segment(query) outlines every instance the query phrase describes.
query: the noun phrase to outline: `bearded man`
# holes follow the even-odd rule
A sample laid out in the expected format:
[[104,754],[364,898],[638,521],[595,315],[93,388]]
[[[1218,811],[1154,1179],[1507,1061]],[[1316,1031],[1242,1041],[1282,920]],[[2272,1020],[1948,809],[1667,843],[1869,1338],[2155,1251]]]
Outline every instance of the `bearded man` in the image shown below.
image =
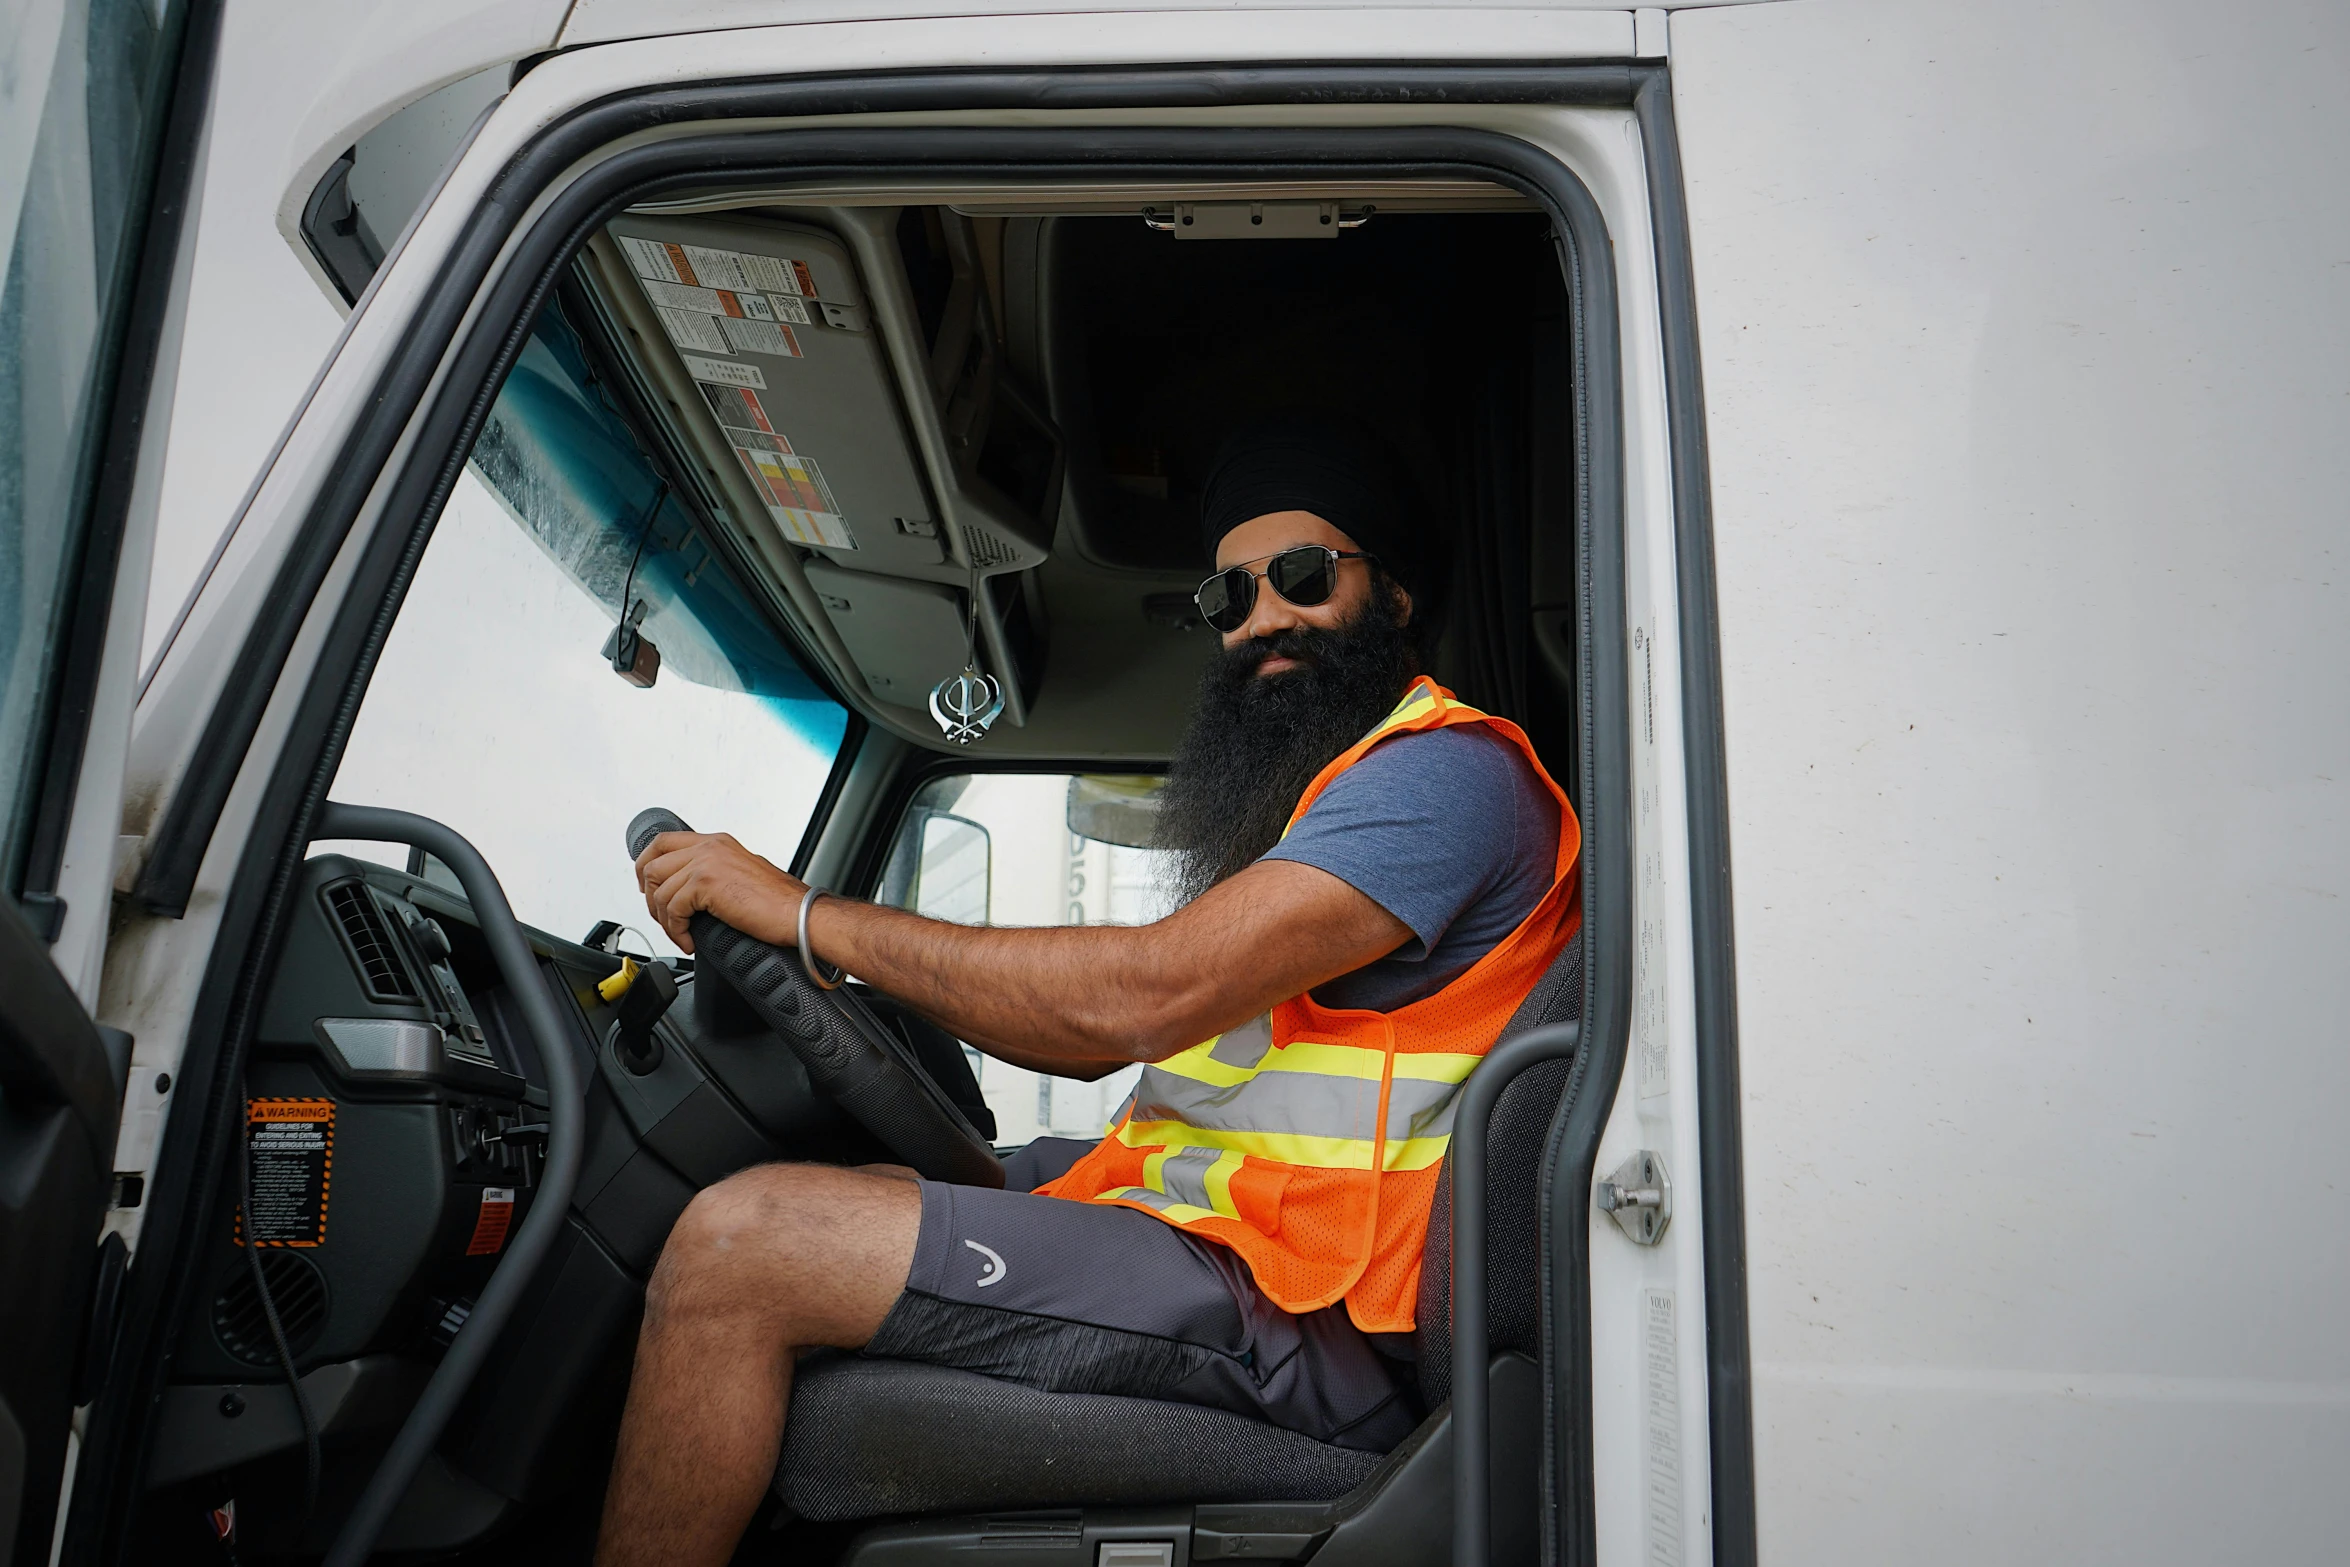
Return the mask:
[[[1335,1444],[1385,1452],[1412,1429],[1407,1353],[1428,1216],[1458,1086],[1577,928],[1577,829],[1571,809],[1516,727],[1457,703],[1422,672],[1435,545],[1384,448],[1361,432],[1290,419],[1257,426],[1228,441],[1203,491],[1203,528],[1218,569],[1199,589],[1201,613],[1222,636],[1162,793],[1161,826],[1186,902],[1145,928],[974,929],[828,895],[807,911],[810,948],[993,1056],[1041,1072],[1086,1079],[1149,1062],[1115,1128],[1097,1146],[1044,1138],[1008,1160],[1006,1190],[948,1186],[890,1170],[776,1164],[743,1172],[699,1194],[676,1224],[653,1277],[597,1555],[600,1563],[724,1563],[773,1475],[797,1353],[819,1346],[939,1363],[1053,1389],[1197,1402],[1256,1417]],[[658,836],[637,863],[651,913],[683,948],[696,910],[776,945],[794,942],[805,885],[721,834]]]

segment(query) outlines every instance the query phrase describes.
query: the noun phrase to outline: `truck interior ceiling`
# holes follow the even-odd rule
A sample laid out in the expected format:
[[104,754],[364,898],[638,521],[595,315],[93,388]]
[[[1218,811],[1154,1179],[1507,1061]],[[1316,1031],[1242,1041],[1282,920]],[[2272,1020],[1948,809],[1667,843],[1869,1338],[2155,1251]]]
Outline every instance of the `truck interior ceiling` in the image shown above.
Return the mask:
[[[1006,904],[914,892],[906,823],[954,803],[942,778],[1062,776],[1071,831],[1147,848],[1149,793],[1187,719],[1213,634],[1198,618],[1200,486],[1220,440],[1248,417],[1299,409],[1360,419],[1394,447],[1450,560],[1430,672],[1468,702],[1518,722],[1571,796],[1580,788],[1575,317],[1550,213],[1512,188],[1454,180],[732,191],[624,210],[589,235],[542,306],[470,454],[473,473],[611,632],[559,656],[591,664],[617,726],[647,683],[747,692],[837,748],[793,866],[843,893],[1020,924]],[[218,1562],[209,1512],[234,1498],[245,1561],[315,1558],[335,1539],[530,1216],[550,1166],[550,1068],[489,921],[448,855],[417,847],[372,858],[323,843],[309,854],[269,941],[245,1048],[248,1124],[190,1232],[194,1274],[150,1432],[130,1555],[151,1562]],[[696,1191],[763,1160],[905,1161],[906,1151],[843,1106],[753,1003],[679,959],[663,985],[611,988],[643,908],[540,915],[516,899],[585,1084],[586,1125],[567,1213],[381,1533],[380,1548],[422,1561],[585,1561],[593,1537],[648,1276],[673,1221]],[[988,1546],[992,1563],[1095,1561],[1096,1541],[1181,1539],[1166,1565],[1210,1557],[1390,1561],[1447,1508],[1443,1379],[1423,1361],[1421,1432],[1389,1456],[1265,1451],[1256,1472],[1292,1483],[1242,1495],[1208,1476],[1181,1497],[1057,1496],[1015,1476],[986,1422],[900,1435],[915,1449],[965,1446],[964,1477],[888,1482],[894,1440],[832,1425],[832,1458],[874,1473],[780,1484],[739,1559],[926,1561]],[[960,1044],[880,994],[848,991],[984,1144],[1018,1141]],[[1491,1396],[1524,1440],[1495,1450],[1495,1560],[1532,1560],[1540,1427],[1522,1388],[1497,1371]],[[1003,711],[973,744],[948,739],[932,691],[969,662],[996,681]],[[557,824],[579,851],[625,863],[620,818]],[[1539,1311],[1528,1305],[1494,1348],[1531,1353]],[[244,1201],[270,1245],[242,1245]],[[995,857],[1026,852],[998,829]]]

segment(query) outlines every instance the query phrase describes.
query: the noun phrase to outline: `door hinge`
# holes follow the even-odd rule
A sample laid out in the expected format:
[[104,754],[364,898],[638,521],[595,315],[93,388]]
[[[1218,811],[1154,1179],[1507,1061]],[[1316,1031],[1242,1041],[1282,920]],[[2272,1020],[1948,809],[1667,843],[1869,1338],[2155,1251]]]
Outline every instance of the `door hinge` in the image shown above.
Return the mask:
[[1596,1185],[1596,1202],[1601,1211],[1609,1214],[1620,1228],[1634,1243],[1650,1247],[1660,1241],[1671,1219],[1671,1187],[1662,1157],[1652,1150],[1641,1150],[1630,1157],[1609,1177]]

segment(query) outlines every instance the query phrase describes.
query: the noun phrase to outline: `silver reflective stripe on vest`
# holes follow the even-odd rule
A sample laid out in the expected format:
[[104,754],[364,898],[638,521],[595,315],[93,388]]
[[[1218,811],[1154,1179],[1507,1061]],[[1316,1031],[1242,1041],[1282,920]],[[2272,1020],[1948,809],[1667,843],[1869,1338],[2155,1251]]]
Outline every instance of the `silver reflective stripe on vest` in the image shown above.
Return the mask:
[[1215,1208],[1205,1182],[1208,1172],[1223,1155],[1220,1150],[1209,1148],[1186,1148],[1170,1154],[1162,1163],[1160,1183],[1169,1199],[1201,1208]]
[[1163,1212],[1181,1205],[1204,1206],[1204,1204],[1192,1204],[1190,1199],[1156,1192],[1142,1186],[1114,1187],[1102,1193],[1096,1200],[1115,1200],[1135,1203]]
[[1272,1048],[1271,1019],[1267,1012],[1217,1037],[1209,1051],[1210,1058],[1226,1065],[1243,1070],[1256,1068]]
[[1391,1083],[1386,1128],[1387,1139],[1392,1143],[1418,1138],[1449,1136],[1461,1084],[1396,1077]]
[[[1371,1136],[1379,1089],[1377,1080],[1288,1071],[1263,1072],[1234,1085],[1212,1085],[1154,1067],[1145,1067],[1131,1100],[1132,1119],[1137,1123],[1176,1122],[1203,1130],[1303,1135],[1364,1140]],[[1385,1134],[1390,1141],[1449,1135],[1459,1084],[1397,1077],[1391,1082]]]
[[1138,1123],[1170,1121],[1205,1130],[1368,1139],[1375,1124],[1379,1085],[1376,1080],[1294,1072],[1264,1072],[1231,1086],[1208,1084],[1154,1067],[1146,1067],[1136,1087],[1132,1119]]

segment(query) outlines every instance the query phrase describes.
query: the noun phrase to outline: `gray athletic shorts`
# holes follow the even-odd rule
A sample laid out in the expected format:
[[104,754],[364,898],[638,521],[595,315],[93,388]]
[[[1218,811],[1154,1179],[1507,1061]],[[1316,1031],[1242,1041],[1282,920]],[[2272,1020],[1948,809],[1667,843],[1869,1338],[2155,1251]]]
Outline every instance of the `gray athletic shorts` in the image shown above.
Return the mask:
[[1134,1209],[1036,1195],[1027,1189],[1058,1176],[1092,1144],[1044,1138],[1007,1161],[1009,1191],[923,1182],[921,1227],[907,1287],[862,1354],[958,1367],[1058,1392],[1113,1394],[1197,1403],[1264,1420],[1335,1445],[1384,1452],[1397,1445],[1416,1423],[1406,1393],[1411,1367],[1392,1360],[1336,1306],[1299,1315],[1284,1311],[1265,1298],[1238,1254]]

